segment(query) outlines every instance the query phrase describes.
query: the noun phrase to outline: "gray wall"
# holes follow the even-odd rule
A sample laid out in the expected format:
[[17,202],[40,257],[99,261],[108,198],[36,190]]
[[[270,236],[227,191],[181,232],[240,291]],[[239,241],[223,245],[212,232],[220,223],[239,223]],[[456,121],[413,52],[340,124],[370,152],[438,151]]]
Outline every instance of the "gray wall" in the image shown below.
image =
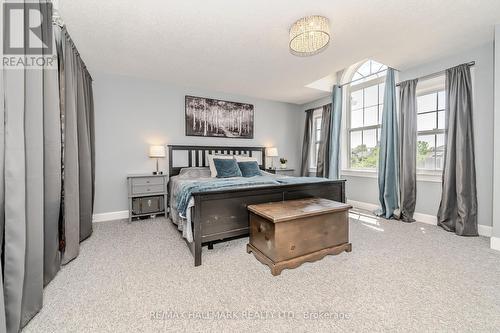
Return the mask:
[[[493,43],[489,43],[480,47],[437,61],[406,70],[399,73],[399,81],[411,79],[433,73],[456,65],[474,60],[477,64],[474,68],[474,125],[477,179],[479,214],[479,225],[492,226],[492,199],[493,187],[492,183],[493,169],[493,69]],[[376,178],[364,177],[343,176],[347,181],[346,192],[348,199],[375,204],[378,204],[378,184]],[[441,186],[440,182],[418,181],[417,188],[417,199],[416,212],[424,214],[435,215],[439,207],[441,192]],[[328,98],[325,98],[303,105],[301,110],[304,110],[324,104],[328,102]]]
[[[154,170],[154,161],[147,157],[149,144],[172,144],[266,146],[278,146],[280,155],[288,158],[289,167],[298,169],[302,137],[296,135],[297,129],[303,127],[301,122],[299,126],[300,107],[296,105],[262,100],[241,96],[234,96],[208,91],[170,86],[158,82],[108,74],[96,73],[94,86],[96,143],[96,190],[95,213],[101,213],[128,210],[127,201],[126,177],[127,173],[146,173]],[[255,107],[255,124],[253,140],[191,137],[184,136],[184,98],[185,94],[250,103]],[[161,161],[160,167],[165,170],[168,166],[166,159]]]
[[498,218],[500,215],[500,23],[495,28],[495,64],[494,75],[495,79],[494,84],[494,105],[495,109],[494,130],[494,179],[493,214],[496,218],[493,225],[492,235],[497,238],[497,246],[500,245],[498,239],[500,239],[500,221]]

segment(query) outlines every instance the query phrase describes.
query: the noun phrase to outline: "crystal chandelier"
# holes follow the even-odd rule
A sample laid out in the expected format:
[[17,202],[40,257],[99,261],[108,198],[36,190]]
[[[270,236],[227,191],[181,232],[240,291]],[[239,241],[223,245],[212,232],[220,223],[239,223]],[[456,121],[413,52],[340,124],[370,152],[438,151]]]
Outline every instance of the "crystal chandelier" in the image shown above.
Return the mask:
[[310,56],[321,52],[328,46],[330,39],[329,20],[325,17],[315,15],[317,16],[308,16],[300,19],[295,22],[290,29],[290,37],[289,46],[291,54],[298,56]]

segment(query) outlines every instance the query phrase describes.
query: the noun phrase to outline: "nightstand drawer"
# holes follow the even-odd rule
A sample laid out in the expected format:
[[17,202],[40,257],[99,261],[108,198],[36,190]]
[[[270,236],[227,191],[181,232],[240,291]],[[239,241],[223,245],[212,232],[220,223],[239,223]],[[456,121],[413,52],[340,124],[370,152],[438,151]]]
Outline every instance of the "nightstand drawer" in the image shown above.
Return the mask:
[[164,177],[142,177],[140,178],[136,178],[132,179],[132,186],[149,185],[163,185],[164,183]]
[[132,194],[135,195],[146,194],[157,193],[161,193],[165,191],[164,187],[163,182],[162,184],[156,185],[157,184],[149,185],[132,185]]

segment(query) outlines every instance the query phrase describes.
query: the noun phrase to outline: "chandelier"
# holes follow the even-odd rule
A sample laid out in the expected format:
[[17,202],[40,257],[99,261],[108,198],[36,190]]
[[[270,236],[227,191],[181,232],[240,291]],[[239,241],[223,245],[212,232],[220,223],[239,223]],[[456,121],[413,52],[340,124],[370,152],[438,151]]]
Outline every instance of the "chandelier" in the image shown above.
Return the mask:
[[289,34],[290,39],[289,44],[290,51],[293,55],[300,56],[309,56],[322,52],[328,45],[330,40],[329,21],[326,17],[314,15],[316,16],[308,16],[300,19],[295,22],[290,29]]

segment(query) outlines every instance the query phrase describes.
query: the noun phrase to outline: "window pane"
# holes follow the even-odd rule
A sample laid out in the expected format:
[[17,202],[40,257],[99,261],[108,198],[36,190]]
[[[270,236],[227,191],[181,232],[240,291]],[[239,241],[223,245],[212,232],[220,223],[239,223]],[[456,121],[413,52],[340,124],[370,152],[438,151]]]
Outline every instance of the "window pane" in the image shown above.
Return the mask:
[[444,110],[445,108],[446,103],[445,102],[445,91],[441,91],[439,92],[438,93],[438,109],[440,110]]
[[358,90],[351,93],[351,110],[359,109],[363,107],[363,90]]
[[315,128],[316,130],[320,130],[321,128],[321,124],[322,118],[315,118]]
[[369,107],[364,110],[364,126],[378,125],[378,107],[376,106],[372,106],[374,107]]
[[350,142],[351,150],[356,148],[362,144],[362,131],[352,131],[351,134],[351,140]]
[[436,162],[436,168],[442,170],[444,165],[445,145],[445,134],[437,134],[436,137],[437,145],[435,154]]
[[431,111],[435,111],[437,108],[437,104],[436,93],[432,93],[432,94],[423,95],[417,97],[417,107],[418,113],[426,112]]
[[351,132],[351,168],[376,168],[378,162],[378,158],[379,148],[376,144],[376,135],[377,131],[375,128],[374,130],[364,131],[363,136],[367,144],[361,144],[361,131]]
[[379,103],[382,104],[383,104],[385,91],[385,83],[381,83],[380,85],[379,83]]
[[369,60],[362,65],[361,66],[357,71],[358,74],[359,72],[362,76],[366,76],[370,74],[371,72],[371,64]]
[[439,111],[438,114],[438,129],[446,129],[445,118],[445,111]]
[[350,123],[351,128],[363,127],[363,109],[360,109],[358,110],[351,111],[351,125]]
[[382,122],[383,106],[383,104],[381,104],[380,106],[379,104],[378,110],[379,116],[378,120],[378,124],[381,124]]
[[373,129],[371,130],[367,130],[363,131],[363,143],[369,148],[373,148],[377,146],[377,129]]
[[377,85],[376,85],[364,89],[364,106],[366,107],[370,106],[374,106],[378,104],[378,89]]
[[434,156],[435,144],[435,135],[419,135],[417,139],[417,168],[420,169],[431,169],[431,170],[435,169],[435,160]]
[[417,127],[418,131],[432,130],[436,128],[436,113],[432,112],[433,113],[419,114],[418,113],[417,120]]

